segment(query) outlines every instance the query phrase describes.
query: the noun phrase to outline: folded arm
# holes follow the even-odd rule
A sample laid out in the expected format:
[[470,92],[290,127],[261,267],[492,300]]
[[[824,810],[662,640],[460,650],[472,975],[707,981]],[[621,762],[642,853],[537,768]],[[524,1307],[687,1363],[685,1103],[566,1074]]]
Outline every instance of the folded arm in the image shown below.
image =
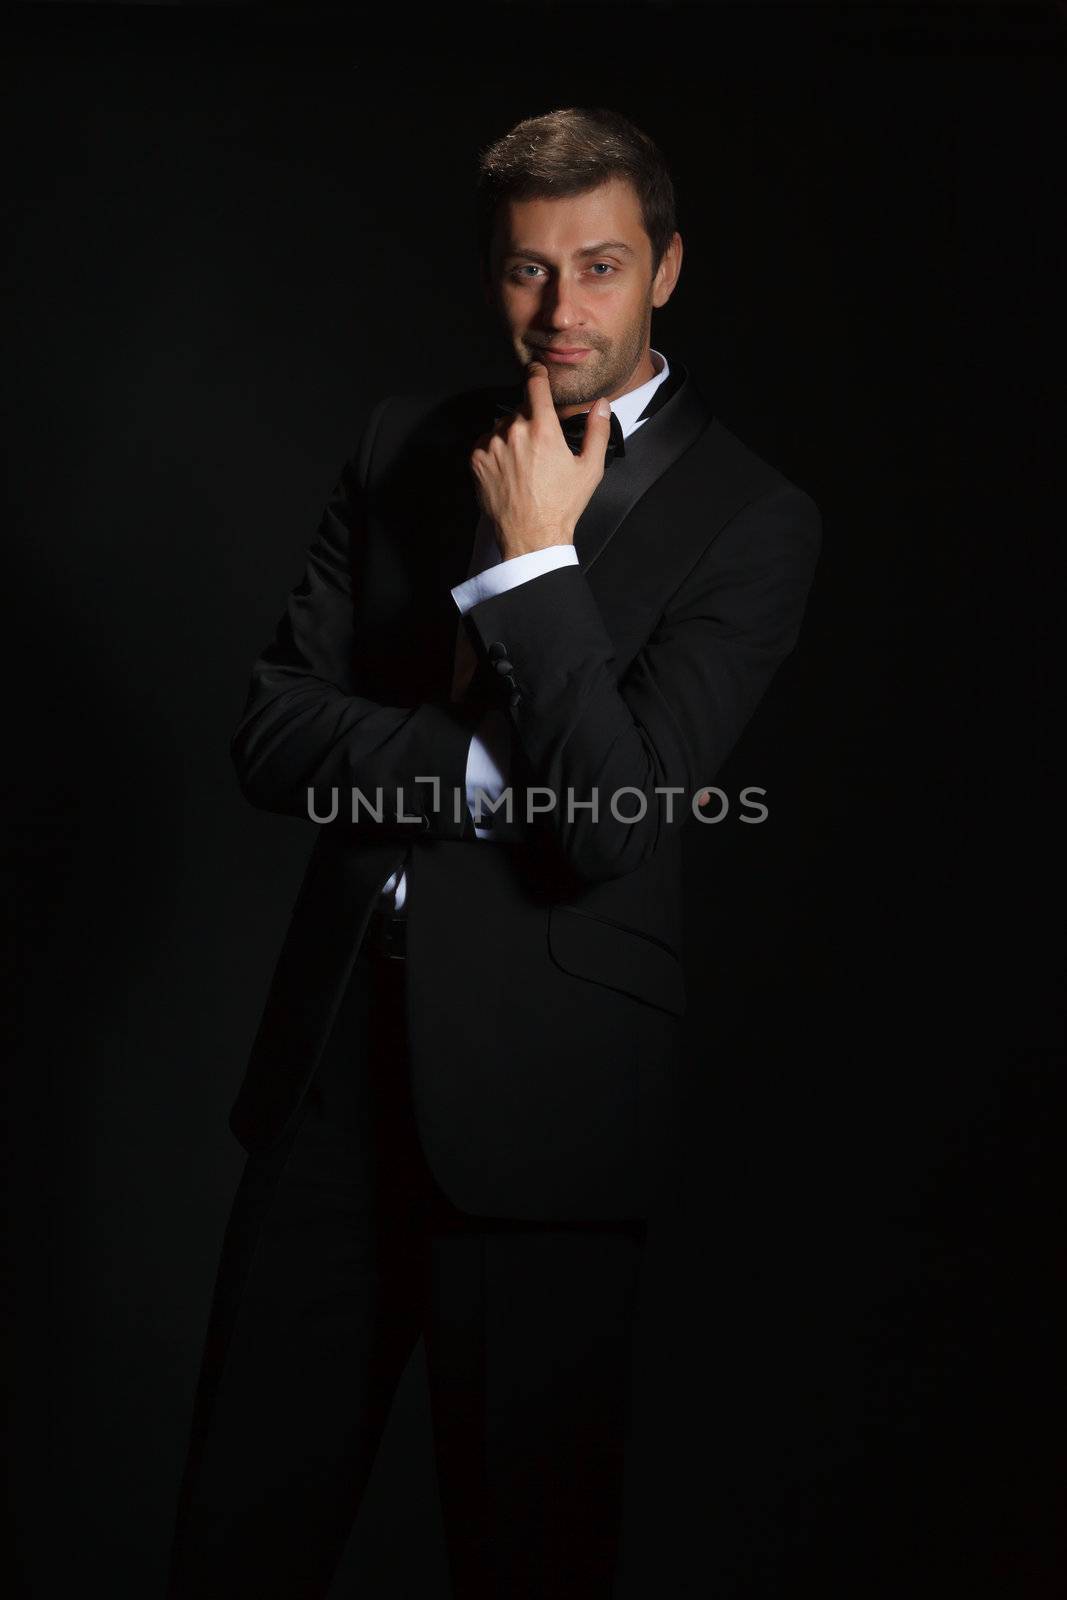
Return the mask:
[[[690,819],[694,797],[713,781],[781,664],[796,642],[821,543],[821,517],[809,495],[785,483],[740,511],[720,530],[667,604],[653,632],[619,680],[612,643],[584,572],[569,564],[474,604],[467,614],[485,652],[502,643],[517,694],[500,691],[533,782],[550,790],[555,801],[543,816],[576,872],[594,882],[634,870],[655,851],[667,832]],[[598,812],[579,806],[596,795]],[[570,817],[567,802],[572,791],[576,807]]]

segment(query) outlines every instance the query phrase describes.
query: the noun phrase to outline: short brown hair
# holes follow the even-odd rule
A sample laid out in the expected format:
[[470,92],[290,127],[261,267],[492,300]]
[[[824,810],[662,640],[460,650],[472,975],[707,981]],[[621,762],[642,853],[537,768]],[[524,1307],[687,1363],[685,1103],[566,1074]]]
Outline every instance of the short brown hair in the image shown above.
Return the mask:
[[674,186],[664,157],[652,139],[621,114],[610,109],[570,107],[525,119],[480,153],[476,197],[479,254],[483,267],[488,269],[497,208],[504,199],[564,197],[583,193],[618,176],[631,182],[640,203],[643,226],[651,242],[653,275],[676,230]]

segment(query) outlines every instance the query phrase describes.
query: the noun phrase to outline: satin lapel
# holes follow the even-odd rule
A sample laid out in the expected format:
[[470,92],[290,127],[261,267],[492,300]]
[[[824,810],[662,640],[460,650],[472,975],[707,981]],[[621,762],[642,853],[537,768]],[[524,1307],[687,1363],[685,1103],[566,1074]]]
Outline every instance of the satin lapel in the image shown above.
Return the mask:
[[697,389],[687,370],[682,366],[682,382],[659,409],[650,410],[649,419],[626,437],[626,454],[609,466],[576,526],[574,542],[582,570],[588,570],[640,498],[696,440],[712,420],[712,408]]
[[449,590],[467,577],[479,511],[469,457],[480,432],[491,390],[471,396],[471,391],[428,408],[408,434],[403,451],[393,464],[393,486],[385,516],[395,539],[405,541],[408,548],[401,581],[406,581],[418,636],[418,659],[431,664],[432,692],[445,701],[449,696],[459,613]]
[[[445,592],[466,579],[473,548],[475,531],[480,513],[469,457],[476,441],[476,432],[457,434],[449,453],[451,469],[439,484],[443,492],[433,494],[434,514],[443,533],[439,548],[439,575]],[[454,608],[454,603],[449,595],[449,606]]]

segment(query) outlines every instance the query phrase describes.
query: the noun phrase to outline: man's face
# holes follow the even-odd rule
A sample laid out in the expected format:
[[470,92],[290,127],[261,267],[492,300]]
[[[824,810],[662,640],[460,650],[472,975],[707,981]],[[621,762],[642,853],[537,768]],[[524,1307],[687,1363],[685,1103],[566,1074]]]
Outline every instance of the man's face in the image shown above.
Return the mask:
[[516,360],[523,369],[532,359],[545,362],[555,404],[561,414],[590,404],[602,395],[613,399],[654,375],[649,346],[652,308],[664,304],[674,287],[681,261],[681,240],[677,232],[654,277],[651,242],[643,227],[637,194],[628,182],[617,177],[592,190],[567,198],[540,198],[504,201],[498,208],[486,295],[501,319]]

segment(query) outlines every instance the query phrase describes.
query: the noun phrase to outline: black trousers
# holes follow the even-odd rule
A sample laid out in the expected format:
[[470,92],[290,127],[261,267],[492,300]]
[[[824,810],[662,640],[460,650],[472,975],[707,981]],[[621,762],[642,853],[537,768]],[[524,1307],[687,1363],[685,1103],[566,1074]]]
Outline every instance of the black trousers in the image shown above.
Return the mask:
[[364,948],[297,1125],[276,1148],[247,1158],[226,1230],[200,1372],[172,1551],[167,1600],[308,1600],[326,1595],[356,1516],[399,1379],[421,1334],[427,1363],[437,1472],[455,1600],[532,1600],[536,1597],[611,1597],[619,1541],[624,1451],[630,1412],[631,1344],[645,1238],[643,1222],[533,1223],[473,1216],[456,1210],[436,1186],[421,1152],[410,1097],[403,1012],[405,965]]

